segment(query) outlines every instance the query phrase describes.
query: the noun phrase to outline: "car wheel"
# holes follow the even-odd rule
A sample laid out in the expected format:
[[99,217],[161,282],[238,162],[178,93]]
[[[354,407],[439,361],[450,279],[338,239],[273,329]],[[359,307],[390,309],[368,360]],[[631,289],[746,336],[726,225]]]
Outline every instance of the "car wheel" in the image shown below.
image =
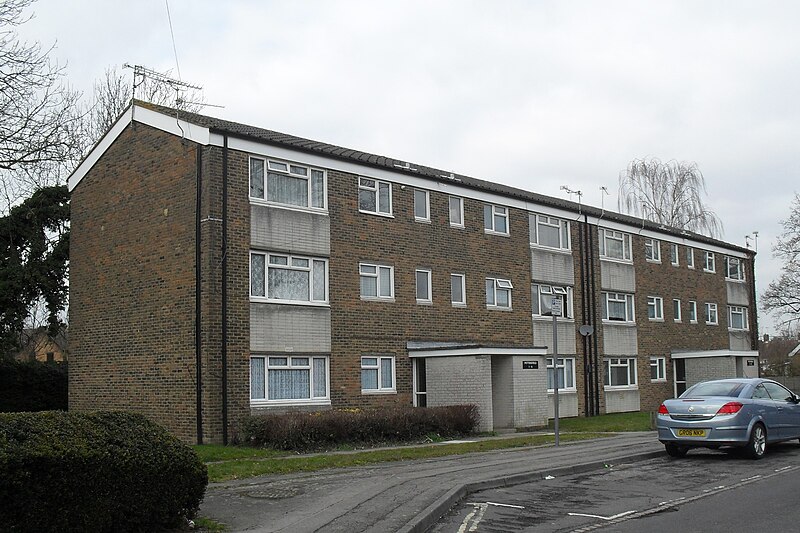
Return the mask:
[[752,429],[748,443],[745,449],[747,456],[753,459],[759,459],[764,456],[766,449],[766,431],[764,427],[761,423],[756,423]]
[[680,458],[685,456],[688,452],[688,448],[684,446],[680,446],[676,444],[672,443],[666,443],[665,448],[667,455],[674,458]]

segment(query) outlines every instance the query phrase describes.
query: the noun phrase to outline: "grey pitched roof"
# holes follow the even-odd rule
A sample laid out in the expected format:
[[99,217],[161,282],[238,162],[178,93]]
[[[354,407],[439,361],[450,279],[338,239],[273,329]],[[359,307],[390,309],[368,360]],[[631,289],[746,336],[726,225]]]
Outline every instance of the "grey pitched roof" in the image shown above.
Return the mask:
[[574,212],[576,216],[580,213],[632,226],[722,247],[741,252],[756,254],[752,250],[696,233],[676,228],[667,227],[651,221],[635,217],[532,192],[469,176],[422,165],[303,138],[275,131],[140,101],[135,101],[136,104],[167,115],[176,116],[182,120],[207,128],[213,132],[252,140],[267,144],[374,167],[419,176],[446,183],[458,182],[463,186],[530,202]]

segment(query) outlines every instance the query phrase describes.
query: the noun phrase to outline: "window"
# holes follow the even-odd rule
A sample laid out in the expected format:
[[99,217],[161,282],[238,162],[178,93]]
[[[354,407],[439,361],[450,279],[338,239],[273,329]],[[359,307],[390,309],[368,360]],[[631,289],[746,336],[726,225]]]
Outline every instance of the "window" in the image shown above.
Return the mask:
[[694,269],[694,252],[693,248],[689,247],[687,247],[687,257],[686,255],[687,263],[687,267],[691,269]]
[[744,281],[745,278],[744,273],[744,266],[741,259],[733,257],[725,257],[726,267],[726,278],[730,280],[739,281]]
[[418,189],[414,189],[414,216],[416,221],[430,222],[429,201],[429,195],[428,191]]
[[558,363],[555,369],[553,364],[554,358],[547,358],[547,387],[549,392],[554,391],[555,379],[557,375],[557,382],[559,390],[576,390],[575,381],[575,358],[558,358]]
[[673,266],[679,266],[679,253],[678,244],[672,243],[670,245],[670,261]]
[[387,182],[361,177],[359,180],[359,211],[367,213],[387,215],[392,215],[391,192],[391,184]]
[[730,329],[739,330],[748,330],[748,325],[747,308],[739,306],[728,306],[728,323]]
[[706,324],[714,325],[718,325],[718,311],[716,303],[706,303],[706,316],[705,318]]
[[461,197],[451,196],[449,198],[449,221],[451,226],[464,228],[464,209],[463,200]]
[[431,288],[431,270],[419,269],[415,272],[416,282],[416,299],[417,303],[432,303]]
[[251,297],[271,300],[323,303],[328,302],[327,260],[323,259],[280,254],[251,252],[250,285],[250,291]]
[[282,401],[294,401],[298,403],[311,400],[325,400],[329,399],[328,388],[328,357],[290,356],[255,356],[250,358],[251,374],[250,382],[251,394],[251,400]]
[[325,174],[322,170],[300,165],[291,164],[286,162],[251,157],[249,161],[250,179],[250,197],[278,204],[325,209]]
[[394,298],[393,285],[393,267],[361,263],[359,265],[361,298],[369,298],[390,299]]
[[649,296],[647,298],[648,318],[651,320],[663,320],[663,300],[661,297]]
[[451,302],[453,306],[466,307],[465,281],[465,276],[462,274],[451,274]]
[[681,303],[680,299],[673,299],[673,319],[675,322],[679,322],[682,320],[681,311]]
[[665,366],[666,357],[650,357],[651,381],[666,381]]
[[656,262],[661,262],[660,241],[655,239],[645,239],[645,257],[647,261]]
[[610,358],[605,360],[605,386],[610,387],[631,387],[636,386],[637,382],[636,375],[636,358]]
[[570,250],[569,226],[569,222],[565,220],[538,214],[530,214],[531,234],[531,243],[546,247],[566,250]]
[[486,232],[496,233],[508,235],[509,233],[508,220],[508,209],[505,207],[495,205],[487,204],[484,207],[484,227]]
[[631,238],[629,234],[603,228],[599,228],[599,234],[600,256],[604,258],[622,260],[627,261],[631,261]]
[[714,253],[709,251],[704,251],[704,271],[713,273],[715,270],[715,257]]
[[572,288],[537,284],[532,284],[532,314],[536,316],[551,316],[552,300],[555,298],[561,300],[561,312],[560,316],[568,318],[573,318],[572,300]]
[[361,384],[362,392],[395,392],[395,377],[394,379],[395,360],[394,356],[366,356],[361,358]]
[[514,289],[510,280],[493,278],[486,278],[486,302],[487,308],[502,308],[511,309],[511,290]]
[[696,324],[698,322],[697,317],[697,302],[695,301],[690,301],[688,302],[689,306],[689,315],[690,323],[694,323]]
[[602,319],[605,320],[627,322],[634,322],[634,299],[632,294],[616,293],[602,293]]

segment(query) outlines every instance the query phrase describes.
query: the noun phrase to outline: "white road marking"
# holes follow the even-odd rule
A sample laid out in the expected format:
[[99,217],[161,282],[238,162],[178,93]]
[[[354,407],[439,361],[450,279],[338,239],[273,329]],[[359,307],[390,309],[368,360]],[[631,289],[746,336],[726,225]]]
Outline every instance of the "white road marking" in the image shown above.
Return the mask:
[[520,509],[524,509],[524,507],[522,506],[509,504],[505,504],[492,502],[486,502],[487,505],[502,507],[513,508]]
[[635,510],[631,510],[614,515],[609,517],[605,517],[600,515],[587,514],[581,513],[566,513],[570,516],[578,516],[601,519],[607,521],[613,520],[627,515],[632,514],[638,512]]
[[555,477],[551,475],[546,475],[544,479],[546,480],[550,480],[555,479]]
[[792,466],[787,466],[777,469],[775,469],[775,472],[779,472],[793,468]]
[[483,517],[489,504],[473,503],[474,508],[466,517],[459,528],[457,533],[464,533],[477,531],[477,528]]

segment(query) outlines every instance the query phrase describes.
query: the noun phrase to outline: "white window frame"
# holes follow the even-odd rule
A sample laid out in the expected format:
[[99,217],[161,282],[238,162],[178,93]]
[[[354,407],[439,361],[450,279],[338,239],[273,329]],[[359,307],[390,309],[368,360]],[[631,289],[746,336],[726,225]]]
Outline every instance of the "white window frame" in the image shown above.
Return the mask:
[[543,313],[542,299],[557,297],[561,298],[562,302],[562,314],[557,318],[570,320],[574,318],[573,301],[573,291],[572,287],[566,286],[559,286],[536,283],[533,282],[531,292],[532,313],[533,317],[543,317],[547,319],[551,319],[552,315]]
[[656,239],[651,238],[647,238],[645,241],[645,259],[649,262],[657,263],[661,263],[661,252],[660,241]]
[[[604,323],[619,324],[628,324],[635,323],[635,318],[634,295],[629,293],[609,292],[602,292],[602,320]],[[625,305],[626,312],[624,321],[614,318],[609,318],[608,307],[609,302],[623,302]]]
[[[490,234],[502,235],[506,236],[510,235],[510,226],[509,207],[492,204],[484,204],[484,232]],[[498,231],[496,220],[498,218],[503,218],[505,222],[506,231]],[[491,227],[487,227],[487,214],[490,215],[489,220],[491,223]]]
[[[631,235],[627,233],[606,228],[599,228],[599,250],[601,259],[628,263],[632,262],[631,249]],[[622,257],[608,255],[608,251],[607,240],[612,240],[622,242]]]
[[[576,359],[573,357],[558,357],[558,358],[559,363],[556,370],[553,364],[555,358],[551,357],[546,358],[547,376],[547,393],[554,394],[554,388],[549,385],[554,383],[557,375],[557,370],[563,370],[565,387],[559,387],[559,392],[576,392]],[[568,372],[567,366],[570,367],[571,372]],[[570,381],[572,385],[567,385]]]
[[[377,388],[363,389],[363,378],[360,374],[361,384],[361,394],[391,394],[396,393],[396,362],[394,356],[384,355],[361,355],[360,370],[377,370]],[[391,360],[391,367],[392,379],[391,387],[383,387],[383,365],[380,363],[384,360]],[[376,365],[371,365],[365,364],[364,359],[376,359]]]
[[[651,382],[666,382],[666,358],[662,356],[650,356],[650,371]],[[655,368],[656,377],[653,377],[653,371]]]
[[[419,304],[432,304],[432,271],[429,269],[415,269],[415,284],[416,292],[415,290],[416,302]],[[420,294],[419,277],[421,273],[425,277],[427,284],[427,293],[421,299]]]
[[[248,160],[248,195],[252,203],[282,206],[292,209],[318,211],[327,211],[327,172],[323,169],[303,164],[269,158],[250,156]],[[285,175],[297,179],[305,179],[307,188],[306,206],[286,203],[268,199],[268,181],[270,172]],[[263,196],[253,196],[252,179],[253,162],[260,162],[262,166],[263,178]],[[322,206],[314,206],[312,173],[322,173]],[[280,169],[281,165],[286,169]],[[305,174],[299,171],[303,169]]]
[[[457,273],[451,273],[450,280],[451,278],[451,305],[454,307],[466,307],[466,294],[465,275]],[[453,293],[452,289],[454,280],[454,278],[458,278],[460,284],[462,300],[458,301],[453,300]]]
[[[749,331],[748,311],[747,307],[741,306],[734,306],[728,305],[728,325],[730,330],[735,331]],[[740,314],[742,317],[742,327],[733,327],[733,314]]]
[[[486,280],[486,287],[487,291],[486,298],[486,305],[487,309],[493,309],[512,310],[512,295],[513,285],[510,279],[496,278],[487,277]],[[498,302],[497,295],[498,291],[507,291],[508,295],[508,306],[499,305]]]
[[[389,265],[374,263],[369,263],[361,262],[359,265],[359,289],[361,300],[394,301],[394,267]],[[361,277],[374,277],[376,280],[376,295],[374,296],[361,294]],[[380,289],[381,287],[380,279],[381,273],[387,272],[390,277],[390,295],[381,295]],[[375,269],[375,273],[368,272],[364,272],[364,267]]]
[[[718,311],[718,307],[716,303],[706,303],[705,306],[706,311],[705,316],[705,323],[709,325],[719,325]],[[712,310],[713,312],[713,320],[712,317]]]
[[[297,305],[329,305],[329,268],[327,259],[318,257],[292,255],[288,254],[255,251],[251,250],[249,267],[250,275],[250,300],[256,302],[264,302]],[[269,286],[269,269],[300,271],[309,273],[309,291],[307,300],[296,300],[275,298],[270,295]],[[253,256],[262,256],[265,263],[263,285],[265,295],[256,295],[252,293],[253,283]],[[314,299],[315,268],[314,263],[323,263],[324,287],[325,299]],[[273,258],[286,258],[286,264],[274,264],[269,261]],[[303,260],[308,261],[308,267],[297,266],[293,265],[294,260]]]
[[[430,216],[430,195],[429,191],[422,189],[414,188],[414,218],[416,222],[421,222],[428,223],[431,221]],[[424,216],[419,216],[417,210],[418,212],[418,193],[424,194]]]
[[[393,217],[392,204],[393,204],[392,193],[392,183],[387,181],[363,176],[358,177],[358,202],[359,212],[367,214],[389,217]],[[375,202],[376,210],[373,211],[361,208],[361,197],[362,191],[370,192],[375,194]],[[388,185],[388,206],[382,206],[380,200],[380,185]],[[374,182],[371,187],[367,182]]]
[[[604,359],[604,390],[613,390],[636,389],[638,386],[637,365],[637,361],[635,357],[613,357]],[[628,383],[624,385],[611,385],[611,373],[610,371],[612,367],[617,368],[627,368],[626,375],[628,379]],[[630,381],[632,376],[633,382]]]
[[673,322],[682,322],[682,317],[681,300],[679,299],[673,299]]
[[704,272],[712,273],[716,273],[715,266],[715,256],[714,252],[708,251],[704,251],[704,269],[703,267]]
[[[450,195],[448,199],[448,214],[449,222],[451,227],[461,228],[465,228],[464,221],[464,199],[458,196],[454,196]],[[454,200],[458,202],[459,214],[459,220],[454,222],[451,209],[451,204]]]
[[697,302],[692,300],[688,301],[689,307],[689,318],[691,324],[698,324],[697,311]]
[[[727,256],[725,258],[725,270],[726,280],[730,281],[745,282],[745,277],[744,266],[743,261],[739,258]],[[731,267],[736,264],[736,269],[734,275],[731,275]]]
[[690,247],[687,247],[687,257],[686,255],[687,262],[687,266],[690,270],[695,268],[694,259],[694,248]]
[[676,267],[680,265],[679,256],[679,245],[675,243],[670,243],[670,259],[671,265],[676,266]]
[[[329,356],[294,354],[266,355],[251,355],[250,378],[250,405],[255,406],[298,405],[323,404],[330,404],[330,360]],[[309,370],[309,398],[293,399],[269,399],[269,369],[280,370]],[[253,398],[252,359],[264,359],[264,383],[263,398]],[[325,396],[314,396],[314,386],[318,378],[315,374],[313,362],[317,359],[325,360],[325,374],[324,378],[325,390]],[[287,365],[270,365],[270,359],[287,359]],[[294,359],[309,359],[309,365],[292,364]]]
[[648,319],[651,321],[664,321],[663,308],[663,298],[658,296],[647,296]]
[[[530,220],[532,226],[531,239],[531,245],[550,249],[563,250],[567,251],[571,250],[570,226],[569,221],[551,216],[531,213]],[[558,229],[559,243],[557,246],[553,246],[541,243],[540,232],[540,226],[546,226]]]

